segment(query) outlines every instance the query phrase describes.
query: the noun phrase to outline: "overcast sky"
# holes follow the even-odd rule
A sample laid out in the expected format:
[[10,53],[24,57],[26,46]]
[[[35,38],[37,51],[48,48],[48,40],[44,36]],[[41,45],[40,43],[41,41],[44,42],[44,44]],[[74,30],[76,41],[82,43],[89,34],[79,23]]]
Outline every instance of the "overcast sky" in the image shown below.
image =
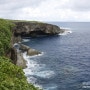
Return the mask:
[[0,18],[15,19],[27,20],[44,21],[90,21],[90,0],[0,0]]

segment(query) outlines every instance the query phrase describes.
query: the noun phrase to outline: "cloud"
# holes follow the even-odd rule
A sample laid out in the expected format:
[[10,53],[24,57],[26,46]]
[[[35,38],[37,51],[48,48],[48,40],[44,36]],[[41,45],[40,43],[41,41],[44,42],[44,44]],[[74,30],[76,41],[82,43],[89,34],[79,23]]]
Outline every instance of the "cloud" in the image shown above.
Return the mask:
[[75,0],[71,0],[70,2],[70,6],[72,7],[69,7],[73,10],[80,11],[90,11],[90,0],[80,0],[82,1]]
[[0,3],[0,17],[13,19],[17,19],[32,20],[47,21],[90,21],[90,0],[80,0],[82,1],[74,0],[18,0],[20,1],[16,0],[1,0]]

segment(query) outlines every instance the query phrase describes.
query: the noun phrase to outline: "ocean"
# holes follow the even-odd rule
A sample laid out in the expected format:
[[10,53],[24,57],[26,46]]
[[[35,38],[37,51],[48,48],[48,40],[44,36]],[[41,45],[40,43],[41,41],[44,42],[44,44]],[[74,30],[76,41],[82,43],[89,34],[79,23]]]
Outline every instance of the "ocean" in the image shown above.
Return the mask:
[[36,86],[37,86],[44,89],[42,90],[90,90],[90,23],[88,22],[49,22],[49,23],[57,25],[62,28],[68,29],[71,32],[69,33],[65,33],[61,35],[52,36],[33,38],[27,39],[23,39],[23,41],[22,43],[42,52],[42,54],[37,56],[31,56],[33,57],[26,56],[26,53],[24,53],[24,58],[28,61],[27,66],[29,66],[25,69],[24,70],[25,74],[27,77],[28,82],[30,82]]

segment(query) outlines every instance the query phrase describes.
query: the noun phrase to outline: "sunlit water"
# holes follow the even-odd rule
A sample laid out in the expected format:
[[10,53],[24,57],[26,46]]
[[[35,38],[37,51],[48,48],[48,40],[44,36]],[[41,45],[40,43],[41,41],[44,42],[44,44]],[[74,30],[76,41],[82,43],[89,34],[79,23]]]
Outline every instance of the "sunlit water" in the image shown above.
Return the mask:
[[52,36],[44,37],[32,38],[29,40],[24,39],[23,43],[44,53],[40,54],[42,55],[32,57],[26,56],[26,53],[24,53],[24,58],[28,61],[27,65],[28,67],[24,70],[29,82],[31,82],[37,86],[41,87],[44,90],[90,90],[90,23],[63,23],[57,22],[59,23],[52,22],[52,23],[64,28],[69,28],[70,32],[69,34],[65,34],[65,33],[62,35]]

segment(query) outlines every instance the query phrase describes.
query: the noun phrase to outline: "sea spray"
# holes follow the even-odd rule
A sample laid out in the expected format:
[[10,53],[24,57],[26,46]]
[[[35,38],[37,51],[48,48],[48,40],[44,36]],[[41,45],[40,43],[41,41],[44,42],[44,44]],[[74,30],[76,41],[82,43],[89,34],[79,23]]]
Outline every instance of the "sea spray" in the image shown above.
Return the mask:
[[24,39],[26,38],[22,39],[22,42],[29,42],[31,40],[29,39]]
[[38,69],[38,70],[42,67],[46,66],[45,65],[41,65],[36,62],[30,59],[37,56],[42,56],[43,55],[43,51],[42,54],[37,55],[33,56],[28,56],[26,51],[24,54],[23,52],[23,57],[27,62],[27,67],[28,68],[24,69],[25,75],[26,75],[28,80],[30,80],[30,78],[28,78],[28,75],[34,75],[36,71],[37,67]]
[[45,53],[41,52],[43,53],[38,55],[32,56],[27,56],[27,53],[26,52],[24,53],[23,54],[24,59],[27,61],[27,68],[25,69],[23,69],[25,73],[25,74],[27,77],[27,81],[35,85],[36,87],[43,88],[41,85],[39,85],[37,81],[39,81],[36,79],[41,78],[46,79],[47,78],[48,79],[54,76],[55,72],[54,74],[54,71],[48,70],[44,70],[45,67],[46,69],[46,65],[44,64],[39,64],[31,58],[34,58],[40,56],[41,56]]
[[62,28],[60,29],[64,31],[61,33],[58,34],[60,35],[66,35],[72,33],[71,29],[69,28]]

